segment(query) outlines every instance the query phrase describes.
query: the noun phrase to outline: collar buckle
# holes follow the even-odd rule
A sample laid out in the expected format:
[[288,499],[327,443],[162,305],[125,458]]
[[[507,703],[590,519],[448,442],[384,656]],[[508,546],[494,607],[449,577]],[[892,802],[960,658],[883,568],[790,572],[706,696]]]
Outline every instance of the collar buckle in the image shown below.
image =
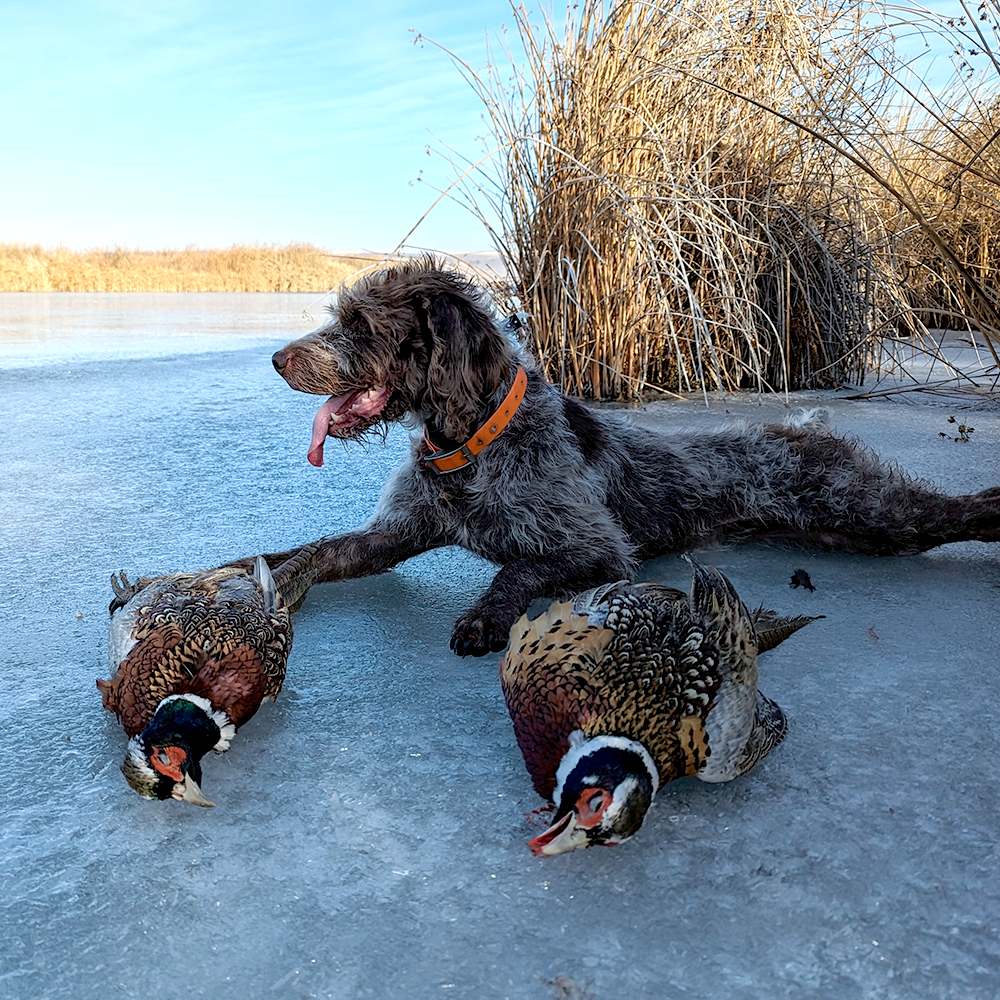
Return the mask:
[[449,474],[472,464],[479,453],[487,447],[509,424],[524,398],[527,382],[527,376],[523,367],[519,367],[510,390],[498,408],[469,440],[453,451],[442,453],[430,440],[425,427],[424,440],[431,454],[421,459],[424,468],[440,475]]
[[448,475],[457,471],[474,462],[476,457],[468,448],[467,444],[463,444],[460,448],[450,452],[437,454],[423,459],[424,467],[438,475]]

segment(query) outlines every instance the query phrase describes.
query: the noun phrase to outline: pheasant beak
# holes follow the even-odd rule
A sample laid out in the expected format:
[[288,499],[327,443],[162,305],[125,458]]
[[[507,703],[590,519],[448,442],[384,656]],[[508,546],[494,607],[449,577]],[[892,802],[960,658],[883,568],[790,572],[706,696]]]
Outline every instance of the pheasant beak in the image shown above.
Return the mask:
[[553,856],[568,852],[588,846],[587,833],[574,822],[576,818],[574,812],[570,811],[543,833],[529,841],[528,845],[533,855],[538,856]]
[[548,830],[530,841],[528,845],[535,856],[552,856],[588,847],[593,843],[604,842],[595,829],[599,826],[608,807],[613,801],[612,795],[604,789],[589,787],[581,792],[573,808],[556,820]]
[[204,796],[195,777],[188,772],[189,760],[188,755],[183,748],[176,746],[154,747],[149,759],[155,769],[175,781],[171,794],[173,798],[206,807],[214,807],[215,804]]
[[214,807],[215,803],[205,797],[193,776],[186,774],[182,781],[175,784],[172,793],[173,798],[204,807]]

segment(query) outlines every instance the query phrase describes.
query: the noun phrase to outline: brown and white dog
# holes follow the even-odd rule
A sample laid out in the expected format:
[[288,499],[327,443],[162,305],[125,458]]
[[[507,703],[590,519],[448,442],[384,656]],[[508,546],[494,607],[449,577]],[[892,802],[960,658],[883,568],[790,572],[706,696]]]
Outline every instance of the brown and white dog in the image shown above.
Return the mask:
[[408,460],[387,483],[371,521],[354,532],[321,540],[312,559],[316,583],[382,572],[418,553],[440,546],[460,545],[501,567],[488,589],[457,622],[450,645],[462,656],[503,649],[511,625],[535,597],[564,595],[632,575],[640,559],[717,544],[763,541],[869,555],[900,555],[967,538],[1000,542],[1000,487],[953,498],[910,478],[859,443],[829,432],[822,411],[807,412],[786,425],[737,423],[716,432],[678,435],[642,429],[622,415],[592,409],[548,384],[535,361],[501,329],[482,293],[458,274],[422,259],[378,271],[341,294],[329,324],[274,353],[273,365],[293,389],[330,396],[317,413],[308,460],[321,465],[325,436],[352,439],[388,422],[409,418],[423,428]]

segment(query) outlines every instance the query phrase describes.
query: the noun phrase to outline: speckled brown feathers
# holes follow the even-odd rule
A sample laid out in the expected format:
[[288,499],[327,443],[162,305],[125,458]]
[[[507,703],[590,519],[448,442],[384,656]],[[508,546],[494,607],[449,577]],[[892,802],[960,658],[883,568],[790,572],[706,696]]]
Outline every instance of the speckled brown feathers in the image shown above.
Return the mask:
[[[784,713],[769,701],[757,711],[755,615],[749,614],[723,574],[695,565],[691,595],[661,585],[618,582],[554,604],[534,621],[524,616],[512,628],[509,651],[501,663],[501,682],[518,743],[537,792],[551,801],[559,764],[570,746],[570,734],[579,729],[585,737],[615,735],[638,741],[647,748],[659,772],[660,784],[685,775],[697,774],[713,781],[745,772],[784,736]],[[783,620],[769,617],[783,629],[782,637],[812,619]],[[767,706],[778,712],[772,719]]]
[[521,618],[512,629],[508,653],[501,662],[501,685],[514,725],[516,738],[537,791],[546,799],[551,799],[555,781],[555,771],[569,744],[569,734],[604,716],[611,708],[605,698],[601,672],[606,650],[613,634],[609,629],[589,623],[586,615],[575,611],[573,602],[557,602],[536,619]]
[[188,693],[205,697],[238,728],[255,713],[264,698],[274,698],[281,691],[292,635],[288,610],[280,600],[272,609],[253,576],[240,567],[223,567],[196,574],[177,574],[142,580],[131,586],[126,579],[115,588],[119,596],[111,605],[120,607],[113,619],[109,647],[113,675],[110,681],[98,680],[105,708],[116,713],[129,737],[138,733],[149,723],[161,701],[170,695]]

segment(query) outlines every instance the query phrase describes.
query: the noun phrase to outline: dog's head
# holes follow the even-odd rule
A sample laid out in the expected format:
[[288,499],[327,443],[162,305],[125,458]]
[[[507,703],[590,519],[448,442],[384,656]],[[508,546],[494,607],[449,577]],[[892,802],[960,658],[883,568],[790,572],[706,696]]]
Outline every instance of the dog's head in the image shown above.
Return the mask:
[[483,404],[496,390],[508,372],[512,348],[498,329],[479,290],[461,275],[436,265],[430,258],[423,258],[373,273],[340,294],[326,326],[285,346],[273,355],[273,365],[293,389],[330,396],[315,416],[309,459],[315,465],[321,465],[324,437],[357,438],[378,425],[401,418],[409,411],[451,440],[462,443],[473,432]]

